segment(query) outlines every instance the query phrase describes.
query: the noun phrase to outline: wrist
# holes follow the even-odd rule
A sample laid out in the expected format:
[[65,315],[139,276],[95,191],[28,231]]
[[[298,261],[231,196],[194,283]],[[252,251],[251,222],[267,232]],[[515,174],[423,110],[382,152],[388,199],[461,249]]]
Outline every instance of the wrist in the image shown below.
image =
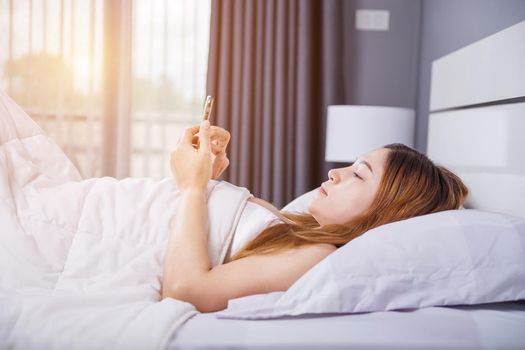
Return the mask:
[[200,186],[188,186],[190,187],[185,187],[181,189],[180,190],[181,194],[187,196],[206,196],[206,187]]

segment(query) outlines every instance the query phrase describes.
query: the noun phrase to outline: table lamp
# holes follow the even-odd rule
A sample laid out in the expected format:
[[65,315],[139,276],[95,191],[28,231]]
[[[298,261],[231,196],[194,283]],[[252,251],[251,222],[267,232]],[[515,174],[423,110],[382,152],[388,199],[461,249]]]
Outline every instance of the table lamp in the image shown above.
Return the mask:
[[402,143],[413,148],[414,138],[415,116],[414,110],[405,108],[377,106],[345,105],[333,105],[328,107],[327,120],[326,147],[325,160],[329,162],[348,162],[352,163],[361,155],[371,150],[379,148],[390,143]]

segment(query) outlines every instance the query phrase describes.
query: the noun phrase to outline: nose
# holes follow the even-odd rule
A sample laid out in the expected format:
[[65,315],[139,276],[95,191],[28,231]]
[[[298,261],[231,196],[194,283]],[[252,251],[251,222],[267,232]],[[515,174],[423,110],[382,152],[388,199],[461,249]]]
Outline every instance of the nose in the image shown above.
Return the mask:
[[328,171],[328,177],[331,182],[338,182],[339,178],[335,169],[332,169]]

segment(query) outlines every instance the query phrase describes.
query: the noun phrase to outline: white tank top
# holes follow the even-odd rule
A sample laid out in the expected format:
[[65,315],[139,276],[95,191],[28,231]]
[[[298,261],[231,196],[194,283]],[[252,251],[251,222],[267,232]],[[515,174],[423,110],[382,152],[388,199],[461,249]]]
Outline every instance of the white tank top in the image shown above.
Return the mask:
[[250,201],[247,201],[242,213],[235,231],[229,255],[230,257],[236,254],[245,244],[253,239],[264,229],[268,227],[279,219],[274,213],[260,204]]

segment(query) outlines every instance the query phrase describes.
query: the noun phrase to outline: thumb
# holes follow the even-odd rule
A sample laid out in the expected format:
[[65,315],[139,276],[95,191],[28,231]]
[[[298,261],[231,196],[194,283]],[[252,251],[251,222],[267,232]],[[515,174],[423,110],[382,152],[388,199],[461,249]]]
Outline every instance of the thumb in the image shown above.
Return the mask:
[[203,152],[207,153],[211,152],[210,128],[210,124],[208,120],[205,120],[201,122],[199,132],[199,152]]

